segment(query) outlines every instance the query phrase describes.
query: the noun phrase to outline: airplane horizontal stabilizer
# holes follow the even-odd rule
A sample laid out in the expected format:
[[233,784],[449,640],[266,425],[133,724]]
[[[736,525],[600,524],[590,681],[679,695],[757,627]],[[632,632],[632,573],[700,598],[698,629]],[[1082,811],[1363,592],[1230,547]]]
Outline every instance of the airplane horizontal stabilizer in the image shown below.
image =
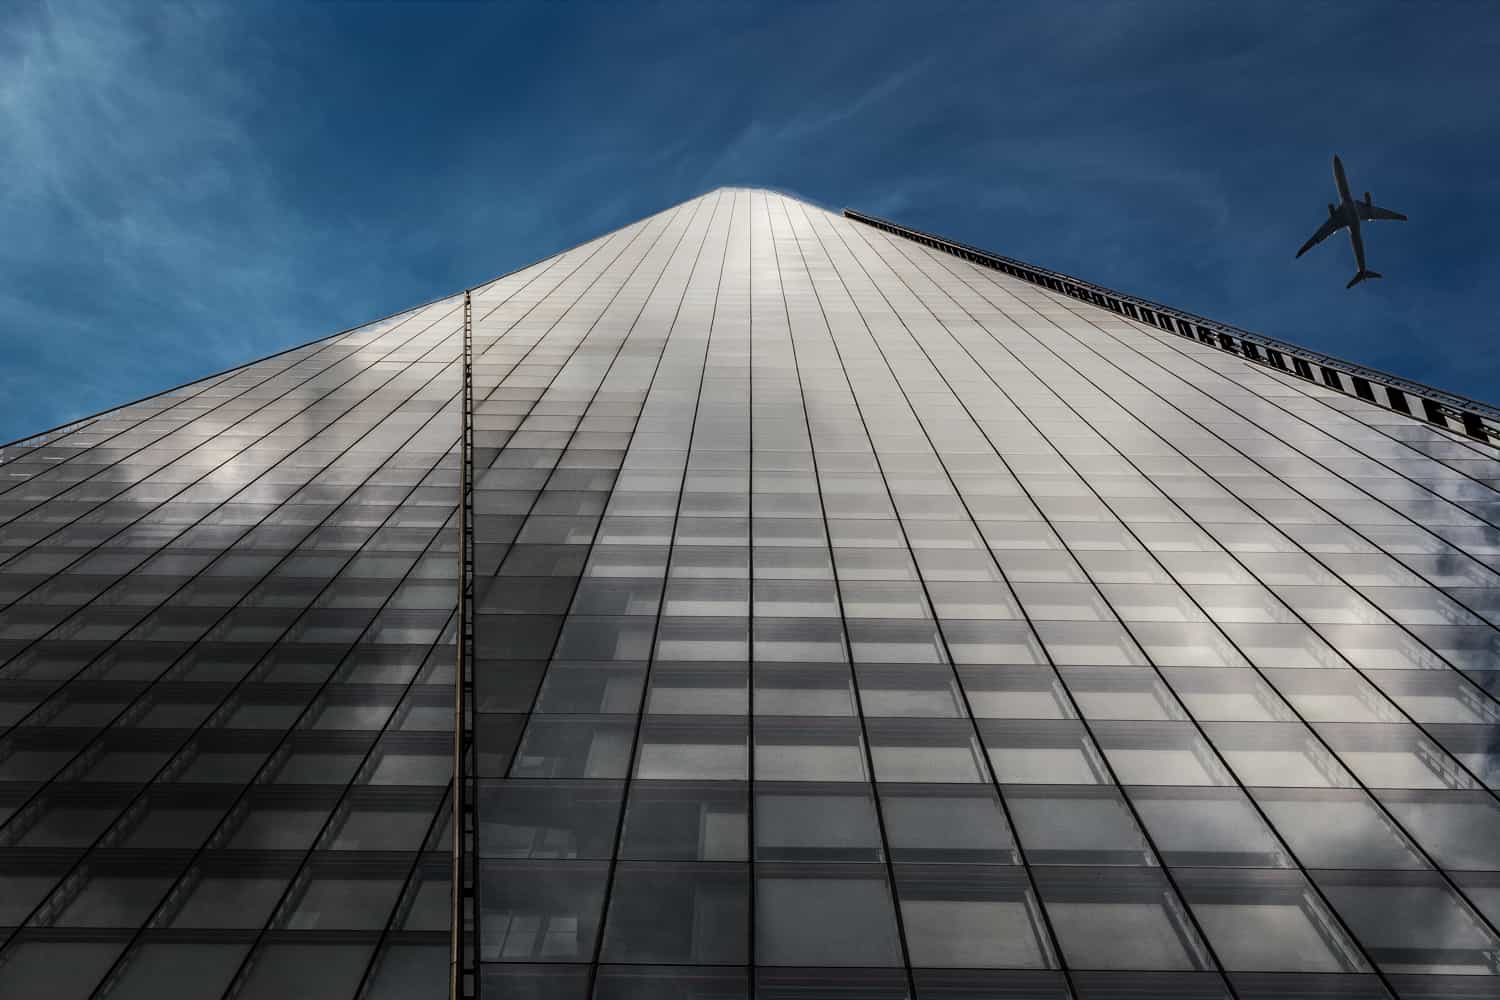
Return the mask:
[[1368,221],[1408,221],[1406,215],[1374,205],[1367,201],[1362,202],[1355,202],[1356,210],[1361,220]]
[[1380,273],[1370,270],[1362,269],[1347,283],[1346,289],[1351,288],[1355,285],[1367,279],[1384,277]]

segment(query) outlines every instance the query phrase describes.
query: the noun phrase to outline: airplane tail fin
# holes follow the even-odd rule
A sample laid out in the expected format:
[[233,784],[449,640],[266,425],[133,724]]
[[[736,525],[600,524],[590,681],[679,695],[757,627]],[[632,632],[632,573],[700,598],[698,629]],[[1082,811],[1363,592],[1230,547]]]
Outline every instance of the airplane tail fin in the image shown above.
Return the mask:
[[1367,279],[1384,277],[1378,272],[1361,268],[1356,274],[1347,284],[1346,289],[1354,287],[1357,284]]

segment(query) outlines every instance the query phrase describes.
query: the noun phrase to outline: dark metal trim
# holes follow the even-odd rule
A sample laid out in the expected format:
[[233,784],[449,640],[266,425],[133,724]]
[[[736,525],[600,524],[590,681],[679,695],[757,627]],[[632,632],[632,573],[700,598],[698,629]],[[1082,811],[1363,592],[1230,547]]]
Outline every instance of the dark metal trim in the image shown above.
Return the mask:
[[463,301],[461,380],[460,491],[458,518],[458,583],[456,653],[454,693],[452,832],[449,993],[451,1000],[463,1000],[477,996],[478,954],[474,909],[475,893],[473,797],[469,764],[473,739],[472,698],[474,647],[474,460],[473,327],[471,290],[464,290]]
[[[1405,403],[1408,396],[1421,400],[1421,417],[1436,425],[1491,445],[1500,445],[1500,408],[1368,367],[1088,282],[1074,277],[983,250],[848,208],[844,217],[1084,301],[1302,379],[1323,384],[1374,405],[1383,405],[1369,387],[1381,386],[1391,404],[1382,407],[1415,416]],[[1319,379],[1313,366],[1325,373],[1342,373],[1352,384],[1330,385],[1327,374]]]

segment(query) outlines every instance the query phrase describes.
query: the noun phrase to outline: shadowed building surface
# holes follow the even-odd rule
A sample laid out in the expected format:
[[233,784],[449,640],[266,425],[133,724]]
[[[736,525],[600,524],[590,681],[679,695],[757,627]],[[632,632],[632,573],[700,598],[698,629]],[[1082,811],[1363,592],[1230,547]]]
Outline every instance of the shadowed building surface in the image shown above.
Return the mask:
[[[1500,810],[1495,799],[1500,651],[1500,460],[1485,442],[886,231],[763,190],[720,189],[474,290],[472,756],[465,760],[474,919],[461,929],[467,990],[488,998],[762,998],[1489,997],[1500,969]],[[0,996],[436,998],[448,993],[450,789],[459,565],[462,298],[451,298],[9,447],[0,454],[0,934]]]

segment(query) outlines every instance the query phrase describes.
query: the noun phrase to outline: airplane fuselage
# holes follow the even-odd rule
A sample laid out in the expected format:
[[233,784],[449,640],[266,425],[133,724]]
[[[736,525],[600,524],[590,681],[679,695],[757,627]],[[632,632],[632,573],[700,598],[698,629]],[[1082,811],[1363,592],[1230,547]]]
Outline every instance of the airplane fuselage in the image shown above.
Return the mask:
[[1340,158],[1334,155],[1333,162],[1334,175],[1341,203],[1336,210],[1330,205],[1330,214],[1338,212],[1348,231],[1358,270],[1363,272],[1366,268],[1360,217],[1349,187]]

